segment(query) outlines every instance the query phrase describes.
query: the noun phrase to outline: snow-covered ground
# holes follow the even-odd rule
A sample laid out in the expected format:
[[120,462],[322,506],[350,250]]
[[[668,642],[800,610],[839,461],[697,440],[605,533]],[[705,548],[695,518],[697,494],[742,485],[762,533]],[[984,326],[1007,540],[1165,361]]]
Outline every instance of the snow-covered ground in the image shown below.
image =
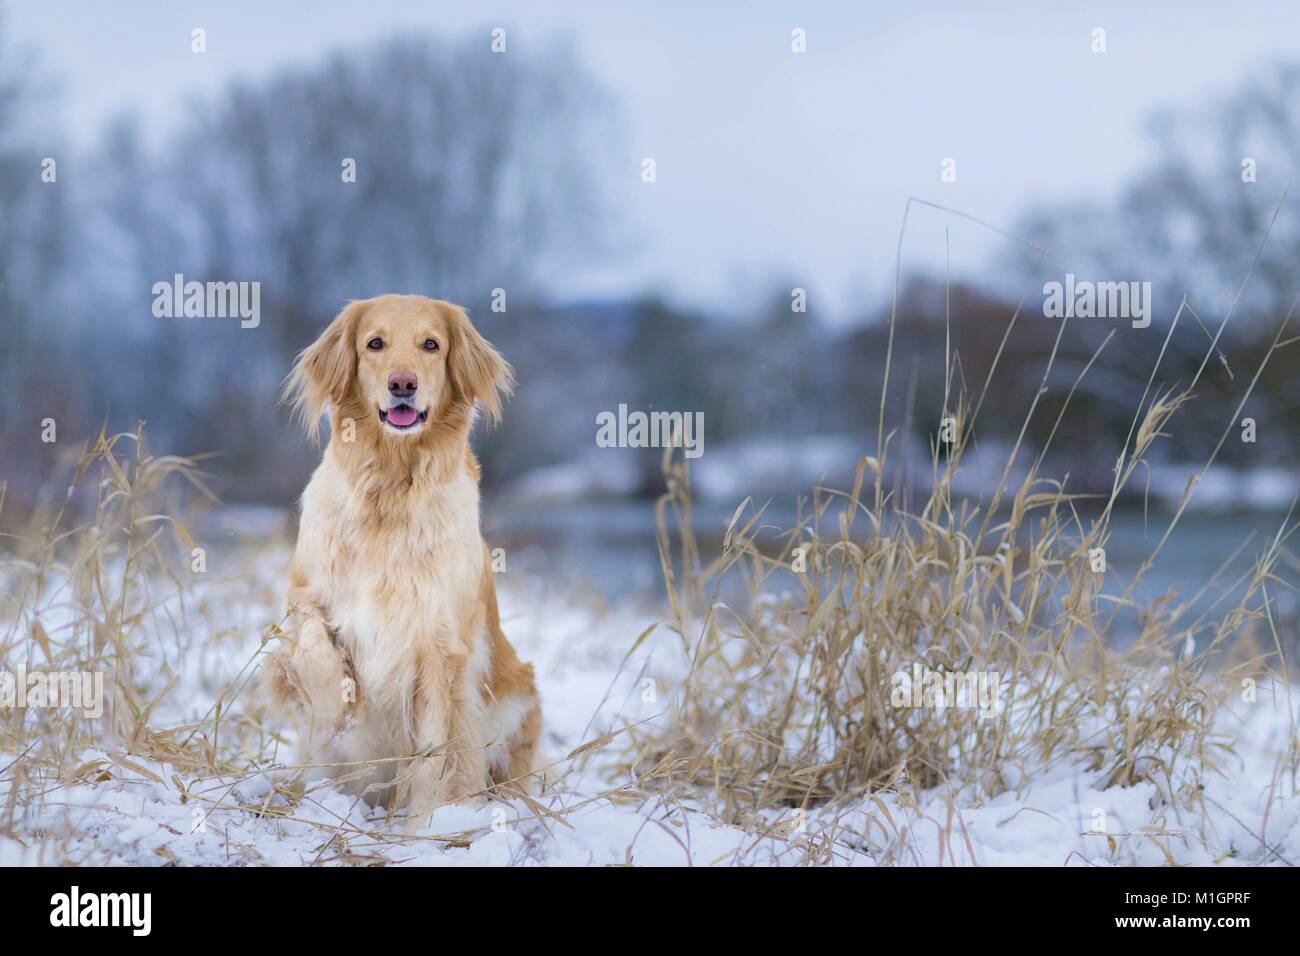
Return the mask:
[[[747,496],[794,496],[820,484],[837,488],[851,488],[860,458],[875,454],[875,444],[844,434],[812,434],[735,441],[710,447],[709,454],[692,463],[693,491],[701,501],[733,505]],[[632,460],[592,448],[582,459],[537,468],[524,474],[505,490],[515,500],[558,502],[634,495],[641,478]],[[1244,508],[1284,511],[1300,493],[1300,476],[1293,469],[1269,466],[1244,471],[1219,464],[1200,479],[1195,494],[1188,500],[1188,508],[1211,513]],[[955,494],[989,498],[1000,484],[1012,444],[991,439],[965,449],[962,468],[952,480]],[[1175,509],[1182,500],[1189,481],[1203,472],[1203,461],[1152,464],[1149,479],[1128,489],[1135,494],[1148,493],[1154,502]],[[897,436],[890,449],[890,462],[924,484],[931,472],[931,450],[907,435]],[[1037,451],[1023,447],[1007,478],[1009,487],[1019,488]]]
[[[1038,768],[995,799],[980,801],[970,791],[884,792],[848,806],[756,814],[744,826],[720,825],[690,801],[643,795],[611,768],[618,741],[567,760],[572,749],[628,724],[663,719],[680,666],[671,633],[660,626],[630,656],[627,649],[657,620],[654,611],[597,611],[530,578],[499,577],[506,631],[524,657],[535,663],[544,699],[547,755],[565,775],[563,788],[540,795],[537,806],[499,802],[441,808],[423,837],[410,838],[376,812],[324,782],[311,782],[298,805],[266,815],[261,810],[284,805],[272,791],[271,754],[255,769],[217,778],[127,752],[121,744],[85,751],[75,781],[51,781],[20,819],[21,841],[0,837],[0,865],[78,862],[126,865],[296,865],[316,863],[439,865],[735,865],[739,864],[1088,866],[1300,862],[1300,802],[1283,759],[1292,744],[1296,704],[1284,688],[1262,689],[1254,703],[1238,703],[1220,730],[1236,742],[1236,758],[1205,781],[1204,817],[1165,803],[1154,784],[1101,790],[1099,776],[1069,764]],[[281,551],[223,578],[216,568],[189,610],[187,647],[160,649],[158,687],[172,674],[180,680],[158,706],[150,725],[168,727],[204,719],[217,697],[257,654],[264,626],[277,618]],[[224,721],[227,749],[238,735],[239,713],[257,707],[255,681],[237,695]],[[0,805],[7,801],[9,778],[0,772]],[[1,772],[17,754],[0,754]]]

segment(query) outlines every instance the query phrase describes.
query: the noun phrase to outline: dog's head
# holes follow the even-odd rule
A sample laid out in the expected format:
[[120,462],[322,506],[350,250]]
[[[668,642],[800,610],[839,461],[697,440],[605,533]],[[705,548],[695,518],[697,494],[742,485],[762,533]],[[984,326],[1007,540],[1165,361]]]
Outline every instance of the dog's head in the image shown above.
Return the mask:
[[350,303],[299,357],[285,384],[285,398],[292,402],[312,437],[318,437],[320,415],[330,408],[336,421],[351,418],[359,425],[373,421],[380,436],[400,441],[436,430],[468,431],[477,402],[492,422],[500,419],[502,397],[510,393],[514,381],[511,367],[474,327],[465,311],[449,302],[410,295],[387,295]]

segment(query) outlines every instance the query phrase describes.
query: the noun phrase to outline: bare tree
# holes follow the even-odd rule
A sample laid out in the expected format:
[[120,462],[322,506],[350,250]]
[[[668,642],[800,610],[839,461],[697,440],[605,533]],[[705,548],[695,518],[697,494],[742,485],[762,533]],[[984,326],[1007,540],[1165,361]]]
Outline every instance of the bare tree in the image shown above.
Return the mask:
[[53,416],[66,431],[70,423],[65,413],[76,398],[71,389],[50,389],[49,373],[57,367],[57,351],[36,350],[45,328],[63,316],[68,298],[57,280],[65,266],[69,241],[68,192],[62,179],[67,155],[49,109],[53,97],[34,58],[13,51],[0,18],[0,443],[6,462],[25,462],[26,472],[14,468],[1,477],[19,502],[35,491],[38,471],[51,457],[54,446],[40,442],[43,419]]
[[[336,53],[317,65],[284,71],[265,82],[236,84],[214,101],[191,103],[191,120],[151,158],[128,123],[111,132],[100,155],[106,178],[115,182],[100,204],[127,280],[117,281],[128,326],[145,331],[144,350],[176,404],[161,410],[175,436],[222,450],[229,469],[257,463],[265,476],[267,458],[296,453],[299,443],[279,441],[286,427],[274,407],[276,390],[291,358],[347,300],[395,290],[451,298],[475,307],[477,320],[491,336],[522,314],[549,269],[600,252],[603,158],[614,128],[611,104],[565,43],[497,55],[478,37],[454,41],[400,38],[357,52]],[[178,273],[187,280],[260,282],[261,323],[253,330],[237,324],[156,318],[149,312],[147,290]],[[508,310],[501,316],[486,306],[503,296]],[[527,341],[527,331],[511,330],[514,342]],[[250,477],[243,493],[261,493]],[[281,493],[301,478],[289,473]]]
[[1292,195],[1275,223],[1274,214],[1300,172],[1300,63],[1270,69],[1236,91],[1194,111],[1164,111],[1150,120],[1155,160],[1123,189],[1116,203],[1105,205],[1081,203],[1043,208],[1027,218],[1018,231],[1049,249],[1060,261],[1060,268],[1114,278],[1152,280],[1165,306],[1155,320],[1168,322],[1184,292],[1203,317],[1221,317],[1236,297],[1257,253],[1263,252],[1237,313],[1243,324],[1263,322],[1287,309],[1296,290],[1294,265],[1300,255],[1300,216],[1295,213],[1298,196]]

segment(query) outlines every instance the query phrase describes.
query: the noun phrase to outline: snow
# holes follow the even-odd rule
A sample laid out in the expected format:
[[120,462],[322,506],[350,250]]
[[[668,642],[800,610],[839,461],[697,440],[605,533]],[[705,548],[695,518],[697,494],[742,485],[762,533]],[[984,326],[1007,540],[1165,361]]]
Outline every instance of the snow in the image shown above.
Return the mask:
[[[538,798],[555,815],[540,817],[524,802],[443,806],[416,839],[326,781],[311,781],[301,802],[288,811],[273,792],[273,754],[265,755],[259,770],[231,777],[205,777],[106,745],[78,756],[101,765],[75,782],[52,782],[18,826],[24,842],[0,837],[0,866],[78,862],[112,865],[238,865],[369,864],[449,866],[547,865],[551,866],[799,864],[811,858],[828,865],[1081,866],[1280,863],[1300,861],[1300,801],[1287,763],[1297,708],[1284,687],[1261,688],[1254,703],[1239,702],[1225,718],[1221,731],[1237,741],[1233,763],[1205,780],[1203,813],[1167,804],[1154,784],[1102,789],[1099,775],[1066,763],[1036,768],[994,799],[981,800],[969,789],[941,788],[914,795],[905,787],[843,805],[753,815],[744,826],[719,823],[697,805],[635,793],[612,767],[607,750],[565,760],[578,745],[634,722],[663,720],[677,674],[676,636],[661,625],[629,656],[628,649],[657,619],[657,611],[624,607],[605,612],[581,605],[537,580],[502,574],[498,579],[505,629],[523,657],[535,663],[545,706],[545,757],[568,771],[564,789]],[[165,726],[202,719],[220,692],[258,651],[262,626],[279,618],[277,589],[286,555],[276,551],[255,559],[254,590],[243,573],[203,584],[192,612],[201,640],[156,655],[160,687],[172,673],[182,681],[161,703],[152,725]],[[233,736],[240,708],[256,702],[239,697],[225,722]],[[8,778],[0,777],[0,806],[7,800]]]
[[[1293,469],[1263,467],[1247,470],[1216,466],[1201,478],[1188,507],[1210,511],[1224,511],[1246,508],[1284,510],[1300,495],[1300,478]],[[1191,480],[1201,473],[1203,466],[1194,464],[1164,464],[1151,467],[1151,491],[1173,507],[1177,505]]]
[[592,498],[625,496],[636,492],[639,477],[632,459],[607,454],[603,455],[598,450],[589,453],[578,460],[540,467],[528,471],[508,487],[507,492],[514,500],[527,502],[568,501]]
[[[754,439],[709,445],[708,453],[692,464],[693,490],[701,501],[731,505],[747,496],[799,494],[819,484],[837,488],[851,488],[861,457],[875,454],[875,443],[856,436],[830,433]],[[635,494],[640,479],[632,459],[590,452],[578,460],[538,468],[524,474],[506,490],[517,501],[568,502]],[[1242,469],[1216,464],[1200,481],[1186,507],[1211,513],[1247,508],[1284,512],[1300,494],[1300,475],[1285,466]],[[989,438],[964,450],[961,469],[951,479],[954,494],[976,498],[992,496],[1003,479],[1003,470],[1014,447],[1009,442]],[[1178,508],[1190,480],[1202,473],[1203,461],[1151,464],[1149,490],[1152,499],[1170,510]],[[931,468],[931,449],[912,436],[894,436],[889,453],[890,466],[927,483]],[[1019,488],[1037,451],[1023,447],[1006,479],[1006,487]],[[1129,493],[1143,494],[1146,483],[1145,474],[1128,486]]]

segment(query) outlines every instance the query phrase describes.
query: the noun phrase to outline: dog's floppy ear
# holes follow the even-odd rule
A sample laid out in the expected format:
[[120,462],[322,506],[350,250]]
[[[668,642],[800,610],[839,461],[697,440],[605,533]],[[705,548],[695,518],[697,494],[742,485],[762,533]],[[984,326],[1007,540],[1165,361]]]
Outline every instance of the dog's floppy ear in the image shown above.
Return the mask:
[[450,347],[447,359],[449,372],[453,387],[460,398],[471,405],[476,401],[481,404],[489,420],[494,423],[499,422],[502,412],[502,398],[511,394],[515,383],[513,369],[496,350],[473,326],[466,312],[458,307],[449,305],[450,317]]
[[290,403],[313,441],[319,441],[320,419],[328,404],[337,408],[345,401],[355,382],[357,359],[354,342],[357,324],[368,302],[355,301],[348,304],[335,318],[314,343],[299,354],[292,370],[285,380],[282,400]]

